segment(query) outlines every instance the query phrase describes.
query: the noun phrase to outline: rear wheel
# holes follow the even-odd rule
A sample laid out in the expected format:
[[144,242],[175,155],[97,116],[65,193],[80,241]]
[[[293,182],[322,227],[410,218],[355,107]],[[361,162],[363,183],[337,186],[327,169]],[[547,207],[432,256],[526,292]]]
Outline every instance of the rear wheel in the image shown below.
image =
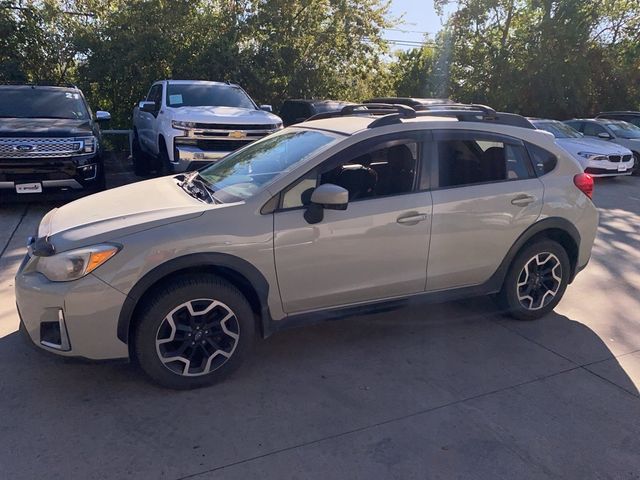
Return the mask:
[[143,305],[135,333],[135,351],[139,364],[151,379],[163,386],[175,389],[190,389],[211,385],[225,378],[237,368],[252,348],[255,338],[255,323],[252,310],[245,297],[234,287],[225,281],[213,275],[182,276],[158,291]]
[[568,255],[561,245],[551,240],[542,240],[525,248],[514,260],[505,279],[503,288],[499,295],[500,304],[512,317],[522,320],[533,320],[544,316],[555,308],[564,294],[570,278],[570,263]]

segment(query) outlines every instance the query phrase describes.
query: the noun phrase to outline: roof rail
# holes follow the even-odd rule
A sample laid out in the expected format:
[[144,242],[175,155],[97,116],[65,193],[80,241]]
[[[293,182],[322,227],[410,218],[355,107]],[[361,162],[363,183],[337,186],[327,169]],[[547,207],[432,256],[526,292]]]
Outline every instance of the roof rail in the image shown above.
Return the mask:
[[417,112],[409,106],[398,104],[350,104],[337,111],[321,113],[312,116],[305,121],[308,121],[354,115],[381,115],[382,117],[376,120],[369,125],[370,128],[380,125],[383,120],[386,122],[395,123],[402,118],[415,118]]
[[497,112],[491,108],[481,105],[469,105],[468,108],[445,108],[448,106],[444,105],[439,109],[433,109],[421,110],[417,112],[417,116],[421,117],[426,116],[443,116],[456,117],[458,121],[475,122],[485,122],[531,129],[537,129],[527,118],[517,114],[502,112]]
[[40,81],[36,82],[18,81],[14,81],[11,80],[7,81],[3,81],[0,86],[4,85],[11,86],[29,86],[33,87],[40,86],[46,86],[68,88],[72,88],[76,89],[78,88],[75,84],[63,82],[58,82]]

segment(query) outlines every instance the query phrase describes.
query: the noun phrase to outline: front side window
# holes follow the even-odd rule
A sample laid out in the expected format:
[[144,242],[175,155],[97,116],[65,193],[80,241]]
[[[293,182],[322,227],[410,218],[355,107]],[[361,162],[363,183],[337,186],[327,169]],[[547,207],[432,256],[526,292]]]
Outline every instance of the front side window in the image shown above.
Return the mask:
[[522,145],[503,140],[495,136],[470,133],[442,134],[437,140],[437,162],[439,187],[450,187],[502,181],[527,179],[533,176],[531,164],[526,151]]
[[172,107],[210,107],[217,106],[241,108],[255,110],[257,108],[253,102],[241,88],[229,85],[205,84],[193,84],[169,83],[167,87],[167,106]]
[[278,134],[269,136],[229,155],[223,159],[201,170],[200,175],[212,186],[215,197],[224,202],[232,202],[248,198],[261,188],[282,174],[292,169],[296,165],[342,137],[331,133],[308,130],[285,130]]
[[319,184],[331,183],[345,188],[349,193],[349,202],[412,192],[415,188],[418,176],[418,163],[419,147],[417,142],[413,140],[396,140],[379,145],[365,153],[354,156],[347,155],[345,159],[337,162],[330,160],[321,167],[310,172],[286,190],[283,195],[282,208],[297,208],[308,204],[313,190]]
[[46,89],[34,87],[32,88],[2,88],[2,99],[0,106],[0,118],[44,118],[86,120],[90,116],[80,92],[61,89]]

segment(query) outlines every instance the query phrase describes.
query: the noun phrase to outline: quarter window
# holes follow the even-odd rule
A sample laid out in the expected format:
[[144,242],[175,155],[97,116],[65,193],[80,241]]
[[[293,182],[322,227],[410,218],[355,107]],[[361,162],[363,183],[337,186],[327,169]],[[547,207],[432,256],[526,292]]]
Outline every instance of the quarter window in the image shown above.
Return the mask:
[[527,144],[527,149],[531,157],[536,173],[540,176],[547,174],[555,168],[557,164],[557,157],[553,154],[537,146],[531,144]]
[[530,161],[523,146],[518,144],[507,142],[495,137],[461,133],[444,134],[437,142],[438,176],[440,187],[450,187],[511,180],[519,180],[531,178],[533,174]]

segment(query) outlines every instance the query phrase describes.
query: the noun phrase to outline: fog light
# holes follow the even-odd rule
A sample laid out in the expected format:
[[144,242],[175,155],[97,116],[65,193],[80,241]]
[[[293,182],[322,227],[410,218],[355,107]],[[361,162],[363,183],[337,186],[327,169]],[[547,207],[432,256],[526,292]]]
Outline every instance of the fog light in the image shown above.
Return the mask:
[[40,343],[47,347],[63,351],[69,351],[71,348],[65,322],[63,310],[59,308],[58,313],[58,321],[54,321],[42,322],[40,325]]
[[90,164],[79,167],[79,170],[84,180],[92,180],[96,178],[97,172],[97,165],[95,164]]

